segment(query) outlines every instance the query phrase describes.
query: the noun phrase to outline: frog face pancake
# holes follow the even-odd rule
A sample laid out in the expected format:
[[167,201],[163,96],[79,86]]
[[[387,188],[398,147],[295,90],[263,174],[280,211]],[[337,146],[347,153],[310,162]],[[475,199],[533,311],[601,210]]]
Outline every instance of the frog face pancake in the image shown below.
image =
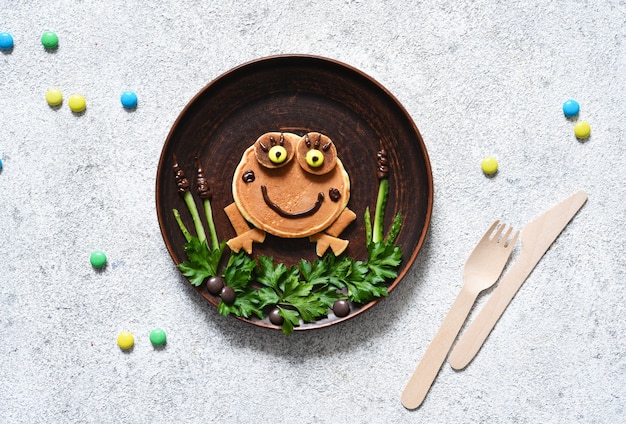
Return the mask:
[[[290,238],[306,237],[321,232],[332,224],[346,207],[350,194],[350,181],[341,161],[337,158],[335,146],[329,138],[319,133],[310,133],[303,137],[294,134],[273,132],[265,134],[258,138],[254,145],[246,150],[234,174],[232,186],[233,196],[237,207],[245,219],[257,228],[279,237]],[[319,155],[317,160],[307,159],[306,154],[312,151]],[[312,167],[311,162],[316,166],[321,157],[322,165]],[[279,153],[278,157],[272,156],[272,148],[274,153]]]

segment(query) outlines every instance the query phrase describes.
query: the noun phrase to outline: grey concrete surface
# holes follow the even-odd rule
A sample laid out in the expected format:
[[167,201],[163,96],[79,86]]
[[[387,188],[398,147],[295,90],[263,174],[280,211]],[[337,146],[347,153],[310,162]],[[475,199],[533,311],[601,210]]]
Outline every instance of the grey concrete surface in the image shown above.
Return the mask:
[[[165,0],[158,2],[78,0],[1,1],[0,31],[10,31],[16,41],[12,52],[0,52],[0,309],[0,421],[8,423],[338,423],[617,423],[626,421],[626,265],[625,257],[626,5],[623,0],[455,1],[219,1]],[[321,331],[297,333],[288,338],[221,315],[186,283],[167,254],[156,218],[154,186],[158,159],[168,131],[185,105],[207,83],[235,66],[260,57],[289,53],[314,54],[339,60],[370,74],[399,99],[418,125],[431,157],[435,190],[432,224],[425,246],[407,277],[390,297],[357,318]],[[578,189],[586,189],[590,199],[544,257],[511,304],[475,361],[461,373],[445,365],[421,409],[407,412],[400,404],[400,393],[461,287],[463,263],[481,234],[496,217],[518,227]],[[561,104],[571,97],[582,105],[578,119],[590,122],[593,135],[584,142],[573,137],[574,120],[564,118]],[[479,161],[488,154],[499,158],[500,170],[494,178],[484,178]],[[67,98],[76,92],[87,97],[87,111],[78,117],[68,110]],[[105,251],[110,262],[103,272],[93,271],[87,258],[95,248]],[[166,349],[155,350],[147,338],[153,327],[162,327],[169,334]],[[130,113],[121,107],[118,96],[127,88],[138,92],[139,107]],[[115,344],[118,332],[126,330],[136,335],[135,349],[124,354]],[[43,99],[49,87],[59,87],[66,99],[61,108],[51,109]],[[38,39],[47,28],[60,35],[59,49],[46,52]],[[485,302],[484,295],[471,315]]]

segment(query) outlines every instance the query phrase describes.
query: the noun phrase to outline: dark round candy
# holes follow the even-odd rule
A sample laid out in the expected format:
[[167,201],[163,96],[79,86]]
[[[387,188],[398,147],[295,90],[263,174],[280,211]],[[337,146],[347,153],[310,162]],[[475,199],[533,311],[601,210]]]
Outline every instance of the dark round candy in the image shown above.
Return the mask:
[[236,297],[236,294],[234,290],[231,286],[224,286],[221,291],[220,296],[221,294],[222,301],[228,305],[232,305],[235,301]]
[[221,292],[224,286],[224,279],[221,277],[217,276],[213,276],[208,279],[206,285],[208,292],[214,295],[219,295]]
[[269,319],[271,323],[275,325],[280,326],[284,323],[284,318],[280,315],[279,310],[280,312],[279,308],[274,308],[269,314]]
[[337,317],[343,317],[347,316],[350,312],[350,306],[348,301],[343,299],[340,299],[335,301],[332,308],[334,313]]

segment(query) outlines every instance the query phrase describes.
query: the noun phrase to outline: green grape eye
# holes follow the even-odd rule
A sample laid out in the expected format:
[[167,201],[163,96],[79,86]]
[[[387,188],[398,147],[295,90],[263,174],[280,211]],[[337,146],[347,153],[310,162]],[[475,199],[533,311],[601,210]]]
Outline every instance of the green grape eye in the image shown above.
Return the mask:
[[272,163],[279,164],[283,162],[287,159],[287,151],[284,147],[279,145],[276,145],[271,147],[268,153],[269,158]]
[[308,165],[312,167],[317,167],[321,166],[324,162],[324,156],[322,152],[316,149],[310,149],[306,154],[305,158]]

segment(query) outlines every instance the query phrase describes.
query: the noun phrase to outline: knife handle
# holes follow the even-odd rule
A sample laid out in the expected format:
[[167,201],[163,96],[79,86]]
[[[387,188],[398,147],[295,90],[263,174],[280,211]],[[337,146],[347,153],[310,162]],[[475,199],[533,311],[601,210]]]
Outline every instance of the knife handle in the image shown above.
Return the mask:
[[449,356],[449,362],[452,368],[456,370],[460,370],[466,367],[470,363],[481,348],[484,342],[516,293],[522,285],[532,269],[527,260],[522,257],[520,257],[502,278],[477,316],[462,335]]
[[408,409],[414,409],[420,406],[427,394],[441,368],[449,352],[475,301],[477,294],[473,293],[466,289],[462,288],[453,304],[448,312],[437,333],[428,347],[424,355],[407,384],[402,394],[401,399],[403,406]]

